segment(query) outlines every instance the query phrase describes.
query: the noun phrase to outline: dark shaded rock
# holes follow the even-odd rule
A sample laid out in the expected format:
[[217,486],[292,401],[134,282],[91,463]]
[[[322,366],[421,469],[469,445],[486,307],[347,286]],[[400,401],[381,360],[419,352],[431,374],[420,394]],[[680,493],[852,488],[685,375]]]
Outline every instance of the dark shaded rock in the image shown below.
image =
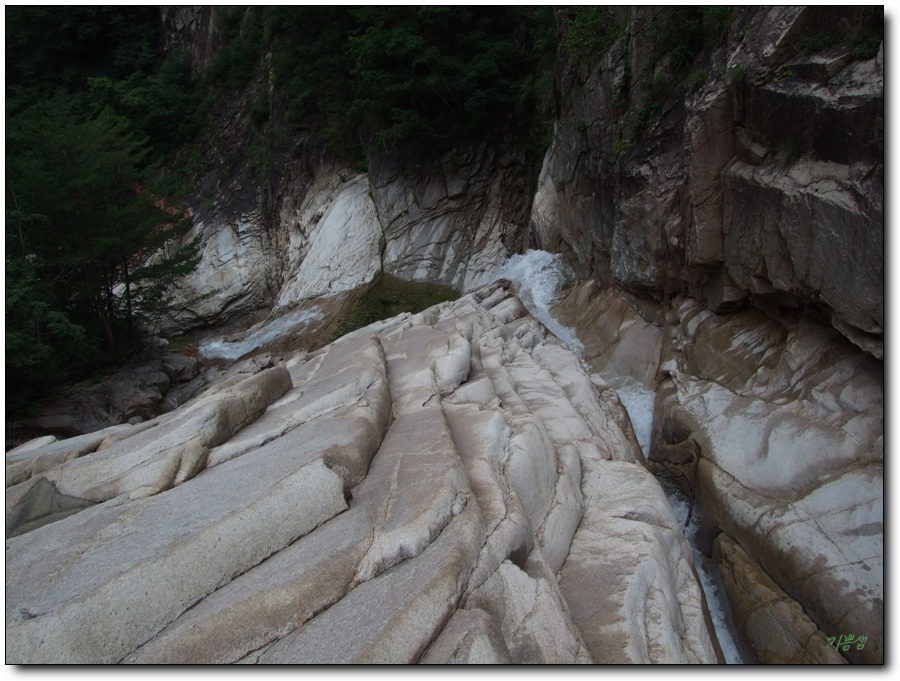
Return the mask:
[[96,384],[84,383],[65,390],[57,401],[43,410],[40,416],[22,421],[24,427],[68,437],[98,430],[134,419],[139,421],[153,418],[157,413],[157,406],[170,384],[170,377],[163,369],[162,360],[154,360],[122,369],[110,377]]
[[835,319],[835,327],[863,348],[879,356],[878,338],[883,336],[884,239],[883,235],[884,93],[882,60],[855,60],[846,44],[804,54],[800,49],[813,38],[842,25],[847,35],[877,29],[877,17],[863,8],[759,7],[735,8],[724,46],[709,45],[693,62],[690,84],[654,46],[669,15],[661,8],[637,7],[615,13],[624,33],[602,53],[581,62],[561,50],[557,65],[559,120],[555,141],[545,160],[532,213],[532,223],[539,246],[562,253],[579,275],[662,301],[680,291],[702,300],[712,308],[723,311],[748,303],[786,307],[814,306]]

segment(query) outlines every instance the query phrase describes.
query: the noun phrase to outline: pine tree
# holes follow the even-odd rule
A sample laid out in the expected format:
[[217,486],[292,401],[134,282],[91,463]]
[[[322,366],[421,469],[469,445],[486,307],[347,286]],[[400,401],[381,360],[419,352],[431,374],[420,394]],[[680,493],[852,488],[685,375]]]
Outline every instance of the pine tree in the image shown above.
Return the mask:
[[190,270],[196,259],[196,247],[177,247],[190,225],[186,212],[152,191],[146,169],[147,141],[134,133],[130,122],[106,108],[90,111],[77,97],[59,90],[53,98],[40,102],[7,120],[7,242],[7,336],[16,348],[30,347],[34,350],[20,357],[7,345],[7,369],[11,361],[21,368],[44,361],[68,377],[101,358],[110,363],[122,357],[137,337],[141,324],[151,320],[165,300],[164,290],[177,274]]

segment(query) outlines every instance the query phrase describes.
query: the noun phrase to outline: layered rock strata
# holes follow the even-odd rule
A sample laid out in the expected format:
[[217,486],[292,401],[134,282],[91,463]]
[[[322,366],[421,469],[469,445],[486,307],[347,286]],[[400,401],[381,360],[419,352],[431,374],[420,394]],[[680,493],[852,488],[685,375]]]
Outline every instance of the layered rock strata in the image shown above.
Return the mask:
[[[19,451],[7,497],[8,518],[23,508],[21,486],[30,484],[95,503],[7,540],[7,662],[264,663],[327,662],[716,662],[689,547],[660,489],[647,469],[616,393],[584,371],[575,357],[524,310],[504,285],[492,285],[460,300],[372,325],[319,350],[212,392],[148,425],[116,427],[49,457],[56,444]],[[165,444],[193,419],[199,436],[177,454]],[[93,486],[76,484],[88,466]]]
[[[254,181],[249,177],[237,188],[217,186],[205,190],[222,196],[217,203],[206,205],[198,195],[191,204],[196,226],[188,237],[201,239],[199,267],[180,281],[171,310],[159,324],[164,335],[221,324],[264,311],[283,312],[316,298],[333,299],[371,281],[381,272],[408,280],[439,283],[467,292],[492,282],[509,255],[527,243],[531,164],[525,153],[498,153],[493,145],[484,144],[474,148],[458,149],[435,161],[418,161],[415,152],[386,154],[371,158],[371,175],[339,167],[305,149],[294,162],[271,170],[279,176],[277,205],[263,211],[260,197],[254,197]],[[237,147],[247,130],[232,130],[227,138]],[[243,166],[239,159],[222,157],[216,163],[225,166]],[[215,182],[219,172],[209,174],[204,182]]]

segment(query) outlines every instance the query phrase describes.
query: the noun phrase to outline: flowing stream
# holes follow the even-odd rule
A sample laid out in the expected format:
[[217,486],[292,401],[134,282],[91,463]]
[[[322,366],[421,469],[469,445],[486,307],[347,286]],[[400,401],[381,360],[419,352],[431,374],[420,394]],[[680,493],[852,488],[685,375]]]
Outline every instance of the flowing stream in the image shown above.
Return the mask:
[[[550,308],[556,303],[562,287],[573,279],[573,274],[563,262],[561,255],[529,249],[525,254],[511,256],[499,275],[515,282],[522,304],[582,360],[583,345],[578,339],[574,330],[563,325],[550,314]],[[694,564],[701,582],[720,647],[728,664],[753,663],[741,650],[720,576],[714,563],[698,549],[697,534],[701,520],[696,508],[687,527],[688,503],[674,485],[663,480],[661,485],[693,551]],[[655,393],[630,377],[600,375],[608,384],[615,389],[629,416],[639,444],[645,456],[649,455],[654,412]]]
[[527,310],[564,343],[581,360],[583,352],[583,345],[578,339],[574,330],[563,325],[550,314],[550,309],[557,301],[559,293],[563,286],[574,279],[574,274],[563,261],[561,255],[538,250],[529,250],[524,254],[511,256],[498,274],[514,283],[518,292],[518,296]]
[[323,314],[314,306],[311,310],[301,310],[287,314],[261,326],[241,340],[235,341],[226,341],[222,338],[204,342],[198,348],[200,354],[207,358],[216,359],[236,360],[258,348],[273,342],[304,331],[311,322],[323,320]]
[[[711,559],[703,554],[698,547],[698,531],[702,524],[700,515],[695,505],[690,522],[686,527],[689,511],[689,504],[679,489],[671,481],[659,480],[680,525],[693,551],[693,559],[706,599],[717,637],[727,664],[738,664],[753,663],[741,650],[728,603],[718,569]],[[637,438],[645,457],[649,457],[650,440],[652,431],[655,393],[630,377],[602,377],[616,390],[629,415]]]

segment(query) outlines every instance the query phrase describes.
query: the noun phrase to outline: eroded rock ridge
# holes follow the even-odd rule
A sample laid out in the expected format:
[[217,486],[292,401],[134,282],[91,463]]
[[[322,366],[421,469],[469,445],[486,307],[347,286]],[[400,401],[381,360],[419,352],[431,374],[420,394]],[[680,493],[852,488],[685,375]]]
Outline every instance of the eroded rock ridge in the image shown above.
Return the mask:
[[[153,421],[98,432],[90,445],[65,441],[21,452],[7,489],[7,524],[24,532],[7,540],[7,661],[12,663],[375,662],[712,662],[716,660],[687,543],[657,482],[647,470],[627,417],[613,389],[587,374],[568,349],[530,316],[504,285],[494,285],[416,316],[403,315],[358,331],[310,355],[301,354],[285,365],[218,385],[193,402]],[[33,529],[23,528],[22,513],[37,514],[36,490],[94,503]]]

